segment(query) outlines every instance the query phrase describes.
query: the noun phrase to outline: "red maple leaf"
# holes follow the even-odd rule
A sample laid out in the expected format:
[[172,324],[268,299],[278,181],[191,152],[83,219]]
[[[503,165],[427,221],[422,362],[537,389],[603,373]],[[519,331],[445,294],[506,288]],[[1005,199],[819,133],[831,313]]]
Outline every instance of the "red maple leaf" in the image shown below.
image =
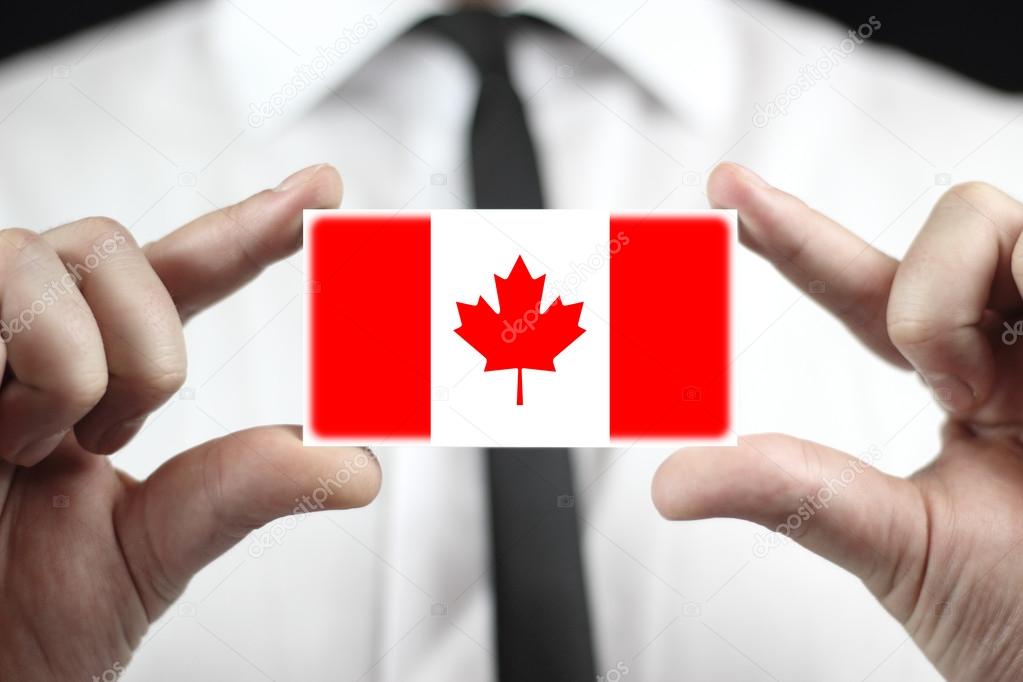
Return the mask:
[[454,331],[487,359],[484,371],[518,369],[517,405],[523,405],[522,369],[555,371],[554,358],[585,331],[578,326],[583,303],[563,305],[559,296],[544,312],[540,311],[545,275],[533,279],[520,255],[507,278],[495,277],[500,312],[495,312],[481,295],[476,305],[457,302],[461,326]]

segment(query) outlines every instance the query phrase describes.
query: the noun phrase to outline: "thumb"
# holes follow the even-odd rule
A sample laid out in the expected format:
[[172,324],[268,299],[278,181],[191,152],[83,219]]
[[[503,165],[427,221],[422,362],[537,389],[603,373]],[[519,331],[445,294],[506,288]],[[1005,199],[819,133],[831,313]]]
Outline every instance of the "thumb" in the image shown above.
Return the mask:
[[908,558],[925,556],[926,512],[920,494],[911,482],[884,474],[858,458],[815,443],[782,435],[773,434],[741,437],[736,447],[693,447],[676,452],[660,466],[654,478],[652,492],[655,505],[662,515],[674,521],[726,517],[748,520],[789,537],[810,550],[858,575],[879,598],[889,596],[914,567]]
[[369,450],[361,448],[303,447],[300,426],[269,426],[242,431],[202,444],[171,459],[139,485],[131,488],[116,512],[115,522],[126,560],[151,621],[181,594],[191,576],[255,529],[285,515],[328,509],[346,509],[363,506],[373,500],[379,490],[381,473],[378,462]]

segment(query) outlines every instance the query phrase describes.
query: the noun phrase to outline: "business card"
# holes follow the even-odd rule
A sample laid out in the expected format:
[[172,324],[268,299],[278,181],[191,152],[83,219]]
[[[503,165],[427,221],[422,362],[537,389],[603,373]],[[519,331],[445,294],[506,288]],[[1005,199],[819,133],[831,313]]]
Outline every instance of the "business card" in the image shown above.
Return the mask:
[[305,211],[305,444],[379,446],[409,444],[484,447],[589,447],[734,442],[731,356],[732,300],[732,256],[736,240],[735,211],[615,212],[584,210],[493,210],[381,211],[313,210]]

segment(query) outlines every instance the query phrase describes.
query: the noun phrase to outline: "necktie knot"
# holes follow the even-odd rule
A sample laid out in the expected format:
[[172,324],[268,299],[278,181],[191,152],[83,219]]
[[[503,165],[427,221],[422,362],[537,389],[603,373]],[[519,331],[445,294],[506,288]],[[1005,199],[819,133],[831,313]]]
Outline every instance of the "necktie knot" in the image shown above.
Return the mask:
[[516,22],[527,20],[520,15],[504,16],[482,9],[466,9],[452,13],[430,17],[420,24],[421,28],[441,36],[457,45],[473,63],[479,76],[480,87],[471,130],[471,152],[474,198],[477,208],[535,209],[544,207],[536,155],[526,121],[524,106],[515,89],[509,73],[507,55],[507,35]]
[[475,67],[481,77],[497,75],[507,77],[507,65],[506,52],[507,36],[513,17],[499,15],[491,11],[482,9],[464,9],[453,13],[434,16],[423,22],[422,27],[435,32],[447,38],[462,50]]

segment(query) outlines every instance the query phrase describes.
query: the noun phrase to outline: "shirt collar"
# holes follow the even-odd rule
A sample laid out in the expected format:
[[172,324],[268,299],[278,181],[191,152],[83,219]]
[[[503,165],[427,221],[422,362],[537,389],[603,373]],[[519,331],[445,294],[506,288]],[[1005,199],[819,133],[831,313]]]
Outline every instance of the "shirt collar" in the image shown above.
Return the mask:
[[722,3],[714,0],[623,3],[618,0],[560,0],[556,2],[533,1],[520,3],[520,11],[532,13],[551,22],[590,46],[594,50],[618,65],[634,80],[652,93],[687,123],[699,129],[713,129],[732,111],[739,80],[739,57],[728,14],[722,11]]
[[[444,11],[452,3],[441,0],[297,0],[220,0],[209,7],[213,15],[210,43],[230,99],[255,128],[313,106],[327,94],[325,87],[336,88],[378,52],[429,14]],[[507,10],[534,15],[566,31],[618,65],[688,123],[700,129],[711,128],[731,110],[738,81],[738,59],[725,14],[717,1],[625,4],[614,0],[522,0],[508,3]]]

